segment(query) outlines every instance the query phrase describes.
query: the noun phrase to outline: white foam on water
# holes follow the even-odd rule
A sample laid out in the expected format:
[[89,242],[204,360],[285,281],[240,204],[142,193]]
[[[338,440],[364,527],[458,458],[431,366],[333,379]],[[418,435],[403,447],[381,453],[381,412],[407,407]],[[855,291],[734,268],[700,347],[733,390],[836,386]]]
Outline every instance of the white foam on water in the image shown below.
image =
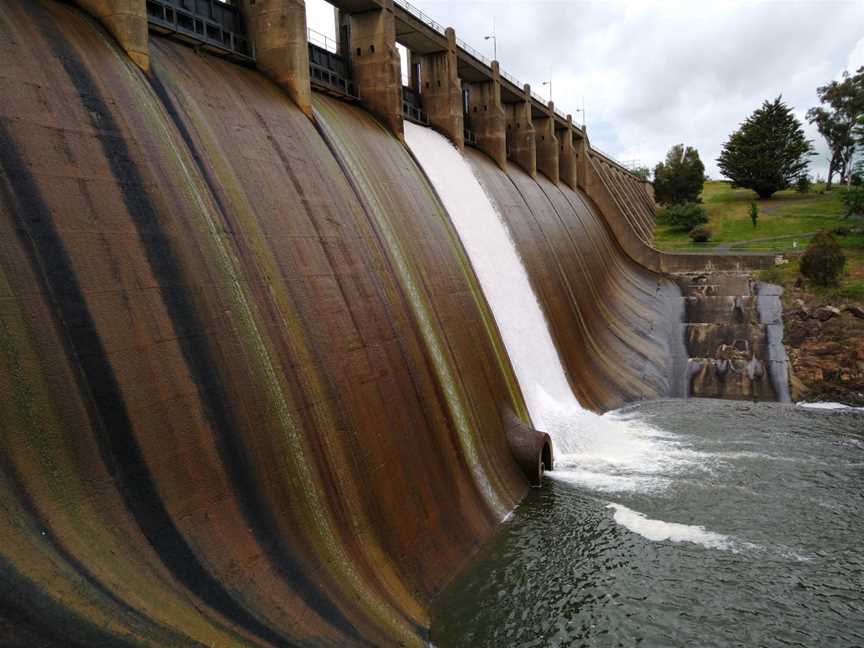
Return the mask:
[[609,503],[606,508],[615,510],[613,518],[615,522],[633,532],[647,539],[655,542],[668,541],[679,543],[686,542],[701,545],[707,548],[730,550],[734,549],[734,541],[729,537],[721,534],[706,530],[702,526],[688,525],[663,521],[649,518],[643,514],[616,503]]
[[638,419],[595,414],[583,408],[574,395],[552,339],[545,316],[531,286],[527,273],[505,222],[466,159],[448,140],[434,130],[405,122],[405,140],[439,195],[465,248],[499,328],[534,426],[550,435],[555,450],[555,477],[607,492],[626,490],[652,490],[669,485],[664,476],[698,460],[696,453],[690,453],[668,435],[654,429]]
[[846,409],[851,410],[864,410],[864,407],[855,407],[836,402],[798,402],[796,405],[803,408],[819,410],[842,410]]

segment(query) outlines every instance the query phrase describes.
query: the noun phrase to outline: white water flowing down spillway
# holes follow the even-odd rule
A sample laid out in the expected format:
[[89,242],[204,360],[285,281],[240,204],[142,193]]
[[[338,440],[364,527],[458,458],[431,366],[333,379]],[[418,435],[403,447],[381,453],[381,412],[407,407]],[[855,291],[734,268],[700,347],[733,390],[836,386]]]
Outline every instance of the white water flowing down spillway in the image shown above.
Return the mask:
[[[547,322],[507,226],[466,159],[449,141],[433,130],[405,122],[406,142],[432,183],[448,212],[468,255],[496,321],[527,405],[534,427],[549,434],[554,445],[555,467],[551,477],[577,483],[602,494],[663,489],[678,466],[698,464],[699,455],[688,450],[677,439],[638,420],[614,414],[598,415],[583,408],[573,393],[550,332]],[[637,532],[644,521],[636,515],[617,515],[619,523]],[[667,537],[683,537],[680,527],[668,532]],[[659,521],[653,520],[652,534],[657,535]],[[693,537],[699,537],[700,528],[694,527]]]

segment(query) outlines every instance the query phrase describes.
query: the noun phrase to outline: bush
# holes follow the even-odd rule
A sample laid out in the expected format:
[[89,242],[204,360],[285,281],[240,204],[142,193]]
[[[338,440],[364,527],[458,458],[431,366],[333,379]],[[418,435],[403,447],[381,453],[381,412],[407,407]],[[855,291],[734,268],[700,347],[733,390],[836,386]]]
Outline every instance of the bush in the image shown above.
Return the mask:
[[822,231],[815,236],[801,258],[800,265],[801,273],[807,278],[817,284],[823,286],[836,285],[845,267],[846,259],[836,239],[827,231]]
[[810,192],[811,188],[811,183],[810,178],[806,175],[800,175],[797,180],[795,186],[797,192],[804,194]]
[[851,188],[842,195],[842,202],[847,211],[847,216],[856,215],[864,215],[864,188],[856,187],[855,188]]
[[698,226],[708,222],[708,218],[706,210],[702,207],[694,203],[679,203],[666,208],[660,211],[657,218],[659,223],[667,224],[679,229],[689,231]]
[[690,239],[695,243],[704,243],[710,240],[712,235],[712,231],[705,227],[700,226],[692,229],[689,234]]
[[754,229],[757,225],[759,214],[759,210],[757,205],[755,201],[751,201],[749,215]]

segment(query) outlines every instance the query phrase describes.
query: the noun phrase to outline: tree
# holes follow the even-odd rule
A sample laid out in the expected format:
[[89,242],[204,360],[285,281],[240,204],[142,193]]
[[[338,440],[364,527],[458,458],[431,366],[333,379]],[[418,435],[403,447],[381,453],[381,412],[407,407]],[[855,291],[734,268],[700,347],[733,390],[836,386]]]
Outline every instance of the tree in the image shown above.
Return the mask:
[[860,67],[853,76],[845,70],[841,81],[833,81],[816,89],[822,106],[811,108],[807,113],[807,118],[810,123],[815,124],[828,145],[831,154],[826,185],[826,190],[830,190],[834,173],[839,171],[841,179],[848,176],[849,168],[854,155],[858,137],[856,126],[864,116],[864,67]]
[[695,227],[704,224],[709,220],[705,209],[699,205],[694,203],[676,203],[666,208],[659,212],[657,218],[658,222],[667,224],[679,229],[690,231]]
[[800,270],[803,275],[817,284],[825,286],[836,284],[844,268],[846,260],[839,245],[834,237],[828,231],[822,231],[816,235],[802,256],[800,263]]
[[698,202],[704,183],[704,166],[699,157],[698,151],[694,148],[679,144],[672,147],[667,154],[665,161],[656,165],[654,172],[654,189],[657,202],[668,205],[687,202]]
[[759,210],[757,205],[755,201],[751,201],[750,206],[750,210],[749,214],[754,229],[757,225],[759,214]]
[[777,191],[789,187],[793,181],[806,172],[809,164],[808,157],[814,154],[811,142],[805,139],[801,124],[779,96],[772,102],[767,101],[741,124],[740,128],[730,135],[717,161],[722,172],[738,186],[754,190],[763,199],[769,198]]

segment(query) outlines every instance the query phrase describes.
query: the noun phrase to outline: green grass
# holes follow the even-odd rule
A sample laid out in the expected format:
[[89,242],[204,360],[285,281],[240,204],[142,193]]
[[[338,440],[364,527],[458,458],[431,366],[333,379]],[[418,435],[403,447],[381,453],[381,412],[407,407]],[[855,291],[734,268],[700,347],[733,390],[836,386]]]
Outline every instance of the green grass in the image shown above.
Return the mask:
[[[756,193],[746,189],[732,189],[730,183],[722,181],[710,181],[705,183],[702,200],[709,217],[708,227],[713,233],[711,241],[705,244],[695,244],[690,241],[687,232],[664,225],[657,225],[655,229],[655,245],[658,249],[674,251],[693,250],[709,250],[718,246],[731,251],[757,251],[795,253],[807,248],[810,234],[821,230],[864,226],[861,219],[847,218],[841,202],[843,187],[824,194],[824,185],[814,185],[811,193],[801,194],[792,189],[776,193],[770,200],[758,200]],[[857,234],[836,237],[847,256],[846,272],[840,286],[831,288],[807,287],[810,291],[818,294],[828,301],[856,300],[864,302],[864,234]],[[790,256],[790,262],[762,273],[765,280],[788,285],[794,283],[799,273],[798,260]],[[754,229],[749,216],[750,203],[755,200],[760,210],[758,222]],[[770,241],[756,241],[752,240],[782,236],[792,237]]]
[[[841,191],[818,194],[825,186],[814,186],[814,191],[806,194],[800,194],[793,190],[778,192],[769,200],[758,200],[755,192],[745,189],[732,189],[729,182],[711,181],[705,183],[702,200],[709,217],[708,227],[714,235],[708,244],[692,244],[686,231],[659,224],[655,231],[655,246],[663,250],[703,249],[749,240],[815,232],[821,230],[850,225],[850,221],[843,217],[845,213],[841,201]],[[786,241],[757,242],[744,246],[733,245],[734,249],[740,249],[782,251],[795,249],[792,239]],[[750,203],[755,199],[760,212],[757,226],[753,227],[749,214]],[[798,240],[798,247],[806,246],[806,240]]]

